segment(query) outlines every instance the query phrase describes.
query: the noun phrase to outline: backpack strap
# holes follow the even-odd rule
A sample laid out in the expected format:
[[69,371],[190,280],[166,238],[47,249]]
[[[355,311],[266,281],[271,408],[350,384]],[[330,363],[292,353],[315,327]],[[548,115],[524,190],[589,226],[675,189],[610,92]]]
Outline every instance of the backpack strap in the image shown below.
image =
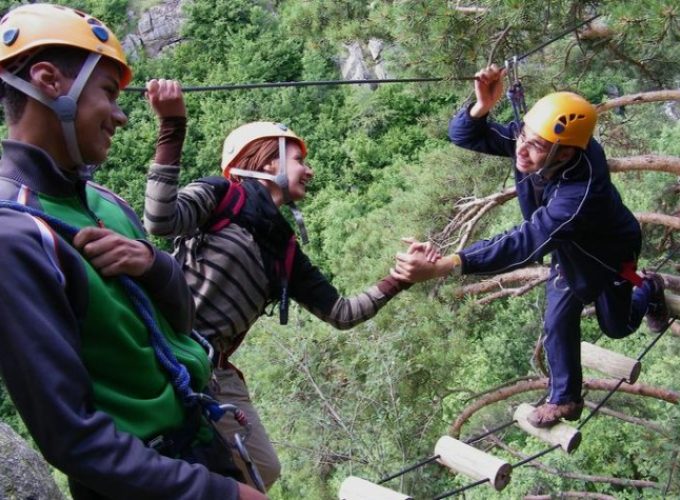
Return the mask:
[[206,232],[214,233],[222,229],[231,223],[238,215],[245,203],[246,199],[246,191],[240,183],[232,182],[223,177],[217,176],[211,176],[200,179],[199,182],[203,182],[211,185],[215,190],[216,199],[220,200],[207,221],[201,229]]

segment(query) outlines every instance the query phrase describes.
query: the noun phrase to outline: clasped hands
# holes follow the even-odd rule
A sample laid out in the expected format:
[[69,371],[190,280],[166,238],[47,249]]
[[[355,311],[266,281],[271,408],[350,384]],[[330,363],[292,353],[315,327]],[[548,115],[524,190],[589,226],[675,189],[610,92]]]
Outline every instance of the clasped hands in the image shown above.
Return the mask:
[[443,277],[454,271],[456,267],[460,265],[460,258],[455,254],[448,256],[442,256],[438,248],[432,242],[420,242],[410,237],[401,239],[409,246],[406,252],[397,253],[395,257],[395,265],[390,271],[390,275],[396,279],[407,282],[414,283],[425,281],[439,277]]

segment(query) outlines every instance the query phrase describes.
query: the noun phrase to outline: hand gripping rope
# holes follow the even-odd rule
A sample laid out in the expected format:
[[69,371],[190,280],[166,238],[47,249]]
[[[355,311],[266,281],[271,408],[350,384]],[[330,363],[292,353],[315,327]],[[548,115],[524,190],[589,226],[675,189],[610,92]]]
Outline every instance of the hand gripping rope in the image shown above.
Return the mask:
[[[221,404],[210,395],[193,391],[190,385],[191,381],[189,372],[184,365],[179,362],[170,348],[168,341],[160,330],[153,316],[153,309],[143,290],[128,276],[122,275],[117,278],[123,287],[150,334],[150,339],[156,358],[168,375],[175,390],[179,395],[184,405],[190,407],[200,404],[206,416],[213,421],[217,421],[227,412],[232,413],[235,419],[244,429],[243,434],[235,433],[234,445],[246,465],[256,487],[261,491],[265,491],[263,483],[256,466],[252,462],[244,445],[251,431],[251,427],[244,412],[234,405],[228,404]],[[74,237],[80,229],[41,211],[12,201],[0,200],[0,208],[6,208],[25,213],[43,220],[59,233],[70,238]],[[203,347],[205,340],[199,342]],[[196,334],[192,332],[192,337],[196,338]]]

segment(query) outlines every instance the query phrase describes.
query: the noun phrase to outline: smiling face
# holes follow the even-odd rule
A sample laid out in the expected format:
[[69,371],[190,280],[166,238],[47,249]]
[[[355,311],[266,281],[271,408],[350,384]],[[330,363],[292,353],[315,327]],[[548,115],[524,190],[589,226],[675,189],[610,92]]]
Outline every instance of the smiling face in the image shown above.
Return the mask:
[[102,58],[94,70],[83,90],[78,101],[78,108],[75,122],[77,139],[82,158],[86,164],[98,164],[104,161],[107,157],[116,128],[127,124],[127,118],[117,103],[121,76],[120,67],[114,62],[106,58]]
[[[559,146],[551,157],[551,151],[554,145],[533,132],[526,124],[522,129],[516,141],[516,157],[515,166],[521,173],[528,174],[532,174],[547,167],[554,166],[570,159],[576,154],[576,148],[569,146]],[[544,175],[552,176],[555,173],[547,174],[547,169],[542,171]],[[550,165],[545,164],[549,161]]]
[[294,141],[286,140],[286,167],[288,179],[289,194],[292,201],[301,201],[305,196],[308,183],[313,179],[313,172],[311,168],[305,164],[301,149],[298,143]]
[[544,166],[545,161],[549,154],[553,144],[538,136],[526,126],[524,126],[519,135],[516,142],[516,168],[521,172],[525,174],[534,173]]

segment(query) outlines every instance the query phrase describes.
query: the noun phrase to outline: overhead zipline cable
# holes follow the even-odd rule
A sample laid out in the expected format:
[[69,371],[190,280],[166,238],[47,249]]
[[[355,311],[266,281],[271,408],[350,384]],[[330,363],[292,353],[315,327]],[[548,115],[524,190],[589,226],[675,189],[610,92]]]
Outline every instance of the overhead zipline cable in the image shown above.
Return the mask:
[[[477,78],[473,76],[463,76],[461,77],[437,77],[405,78],[373,79],[349,80],[331,80],[301,81],[267,82],[217,85],[213,86],[188,86],[182,88],[183,92],[200,92],[246,90],[269,88],[294,87],[323,86],[370,84],[399,83],[439,82],[444,81],[471,81]],[[517,63],[570,33],[601,16],[597,14],[581,22],[562,32],[536,47],[521,55],[514,58]],[[135,93],[143,93],[147,91],[144,87],[127,87],[123,91]]]

